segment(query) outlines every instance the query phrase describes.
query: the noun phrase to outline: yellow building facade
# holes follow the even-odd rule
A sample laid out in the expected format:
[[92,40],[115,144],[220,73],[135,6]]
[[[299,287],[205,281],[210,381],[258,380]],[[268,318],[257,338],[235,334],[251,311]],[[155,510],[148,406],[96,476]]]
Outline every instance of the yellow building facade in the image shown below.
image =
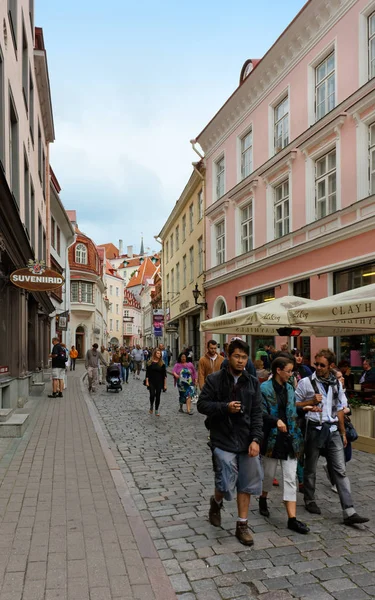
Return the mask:
[[201,162],[196,164],[188,182],[159,235],[162,245],[162,294],[165,319],[165,343],[172,350],[173,361],[177,358],[179,352],[188,347],[192,347],[194,360],[198,360],[204,350],[202,346],[203,337],[199,330],[200,322],[206,318],[205,307],[196,303],[194,298],[193,291],[197,284],[200,294],[197,302],[204,303],[205,238],[204,223],[205,199],[205,172]]

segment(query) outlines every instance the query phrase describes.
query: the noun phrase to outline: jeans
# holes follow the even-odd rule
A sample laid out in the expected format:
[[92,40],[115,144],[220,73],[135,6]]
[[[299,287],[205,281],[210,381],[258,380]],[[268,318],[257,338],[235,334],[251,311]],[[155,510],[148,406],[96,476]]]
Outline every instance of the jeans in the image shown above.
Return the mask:
[[291,458],[288,457],[286,460],[280,460],[267,457],[262,457],[262,461],[264,472],[263,489],[266,493],[272,490],[272,486],[276,473],[277,464],[280,463],[282,469],[283,487],[283,500],[296,502],[297,488],[296,483],[297,459]]
[[121,377],[123,382],[128,382],[129,374],[129,370],[130,366],[126,367],[122,365],[121,366]]
[[[345,518],[355,513],[351,492],[350,482],[346,474],[346,469],[344,451],[342,439],[339,431],[330,432],[327,443],[324,449],[327,461],[328,469],[333,482],[336,484],[341,505]],[[318,447],[319,441],[320,431],[309,423],[307,427],[307,433],[305,443],[304,493],[304,499],[306,505],[315,501],[316,471],[321,449]]]
[[71,358],[70,370],[75,370],[76,360],[76,358]]
[[155,410],[158,411],[160,403],[160,399],[161,393],[162,388],[149,383],[150,406],[150,410],[153,410],[154,404],[155,401]]

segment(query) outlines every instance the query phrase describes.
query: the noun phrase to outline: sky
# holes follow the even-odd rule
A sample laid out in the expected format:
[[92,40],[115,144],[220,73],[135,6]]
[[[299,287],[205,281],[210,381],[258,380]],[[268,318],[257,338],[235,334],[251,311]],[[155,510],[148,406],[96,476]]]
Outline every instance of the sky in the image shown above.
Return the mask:
[[98,244],[111,242],[118,246],[118,239],[138,252],[142,233],[146,250],[157,251],[160,247],[154,238],[161,230],[192,173],[192,162],[198,159],[189,141],[196,137],[236,88],[243,63],[249,58],[261,58],[303,6],[304,0],[236,1],[232,4],[221,0],[190,1],[168,0],[109,0],[105,2],[96,0],[35,0],[35,25],[43,28],[50,78],[56,139],[51,148],[51,164],[62,188],[61,198],[66,209],[76,209],[78,226]]

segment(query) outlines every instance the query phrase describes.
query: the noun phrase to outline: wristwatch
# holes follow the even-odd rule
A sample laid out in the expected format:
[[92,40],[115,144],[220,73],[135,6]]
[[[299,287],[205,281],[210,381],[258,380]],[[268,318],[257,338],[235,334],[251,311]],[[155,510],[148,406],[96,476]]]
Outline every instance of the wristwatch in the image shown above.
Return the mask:
[[254,442],[258,444],[259,446],[260,444],[260,440],[257,438],[255,436],[252,440],[252,442]]

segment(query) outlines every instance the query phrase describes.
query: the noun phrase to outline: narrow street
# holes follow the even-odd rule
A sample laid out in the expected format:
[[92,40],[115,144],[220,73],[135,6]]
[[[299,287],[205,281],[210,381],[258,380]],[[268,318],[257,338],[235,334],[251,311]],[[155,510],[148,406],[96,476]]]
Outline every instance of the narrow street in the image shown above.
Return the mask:
[[[268,600],[287,600],[291,598],[311,598],[315,600],[356,600],[375,596],[375,521],[370,521],[369,526],[356,529],[343,526],[338,496],[330,488],[320,461],[317,491],[317,498],[322,510],[322,516],[311,515],[304,510],[302,495],[298,499],[299,508],[298,515],[309,523],[312,532],[307,536],[295,535],[286,528],[286,516],[279,489],[274,488],[270,496],[271,519],[267,520],[258,514],[258,502],[253,498],[249,518],[255,541],[254,547],[246,550],[234,537],[236,502],[225,503],[222,529],[216,529],[207,521],[208,503],[213,487],[213,475],[203,416],[195,411],[193,416],[178,413],[177,393],[170,376],[168,380],[169,389],[162,397],[159,418],[148,414],[148,392],[141,382],[130,377],[129,382],[119,394],[107,393],[104,386],[92,396],[104,423],[119,452],[118,462],[175,590],[180,600],[212,600],[259,597]],[[375,493],[375,466],[372,455],[356,452],[348,467],[356,505],[361,513],[372,518]]]

